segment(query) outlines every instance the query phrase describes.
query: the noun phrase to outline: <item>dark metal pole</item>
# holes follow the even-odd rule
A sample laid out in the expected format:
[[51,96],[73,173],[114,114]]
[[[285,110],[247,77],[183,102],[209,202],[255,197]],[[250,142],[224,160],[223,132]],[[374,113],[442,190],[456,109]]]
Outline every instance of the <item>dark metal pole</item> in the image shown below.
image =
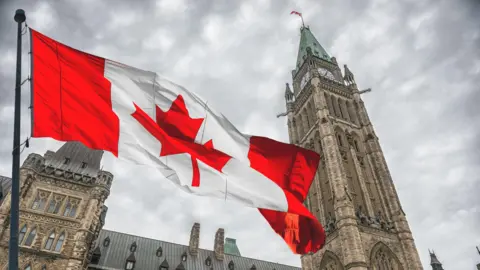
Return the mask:
[[20,112],[21,100],[21,77],[22,29],[22,25],[26,18],[24,10],[18,9],[15,13],[14,20],[18,23],[17,40],[17,55],[16,72],[15,95],[14,120],[13,148],[12,173],[11,201],[10,218],[10,230],[9,253],[9,270],[18,270],[19,245],[18,241],[19,219],[19,184],[20,154],[20,124],[21,116]]

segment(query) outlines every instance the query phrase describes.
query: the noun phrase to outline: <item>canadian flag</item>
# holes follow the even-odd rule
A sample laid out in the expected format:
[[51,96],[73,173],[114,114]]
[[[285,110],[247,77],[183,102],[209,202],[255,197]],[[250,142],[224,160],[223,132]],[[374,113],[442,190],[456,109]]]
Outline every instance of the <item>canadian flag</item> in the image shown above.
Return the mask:
[[91,148],[109,151],[118,157],[134,163],[156,167],[161,174],[183,190],[197,195],[216,197],[237,202],[258,209],[272,227],[286,242],[294,253],[301,254],[318,251],[324,244],[325,234],[320,222],[305,208],[303,204],[319,164],[319,155],[312,151],[266,138],[242,134],[221,114],[212,109],[200,97],[156,74],[73,49],[31,29],[32,55],[32,137],[49,137],[62,141],[78,141]]

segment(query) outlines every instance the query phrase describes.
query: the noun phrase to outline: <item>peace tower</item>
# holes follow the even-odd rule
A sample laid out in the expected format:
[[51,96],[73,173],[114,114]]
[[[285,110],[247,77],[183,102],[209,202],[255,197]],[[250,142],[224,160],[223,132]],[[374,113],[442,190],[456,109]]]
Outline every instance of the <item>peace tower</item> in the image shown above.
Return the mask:
[[296,66],[292,73],[292,89],[287,82],[285,94],[290,142],[318,152],[321,156],[320,165],[305,202],[308,208],[325,227],[327,235],[325,247],[316,253],[302,256],[302,268],[307,270],[316,269],[341,270],[345,269],[400,270],[418,270],[423,269],[409,226],[402,208],[377,137],[360,95],[370,90],[359,91],[352,73],[345,64],[343,76],[335,57],[330,57],[311,32],[309,27],[302,27]]

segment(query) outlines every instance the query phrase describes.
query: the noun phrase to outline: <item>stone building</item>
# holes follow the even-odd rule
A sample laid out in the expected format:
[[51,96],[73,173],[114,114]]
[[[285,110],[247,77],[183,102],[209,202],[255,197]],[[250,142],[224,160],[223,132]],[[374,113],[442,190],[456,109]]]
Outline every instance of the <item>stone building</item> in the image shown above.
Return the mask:
[[321,156],[321,163],[305,203],[308,208],[326,228],[327,235],[325,247],[316,253],[302,256],[302,268],[307,270],[314,269],[356,269],[371,269],[418,270],[423,269],[405,214],[402,208],[379,142],[361,97],[367,90],[359,90],[352,72],[345,64],[343,75],[335,57],[330,56],[314,36],[308,27],[302,27],[296,66],[292,73],[292,88],[287,82],[285,92],[290,142],[317,151]]
[[[104,205],[104,201],[108,197],[113,178],[111,173],[100,169],[100,162],[104,152],[88,149],[80,143],[65,143],[57,152],[47,151],[44,156],[36,154],[30,154],[26,159],[20,169],[20,219],[19,236],[20,254],[19,265],[20,269],[36,270],[53,269],[86,269],[90,258],[89,252],[103,225],[107,209]],[[6,269],[7,263],[9,233],[10,189],[10,179],[3,178],[2,189],[2,194],[6,195],[0,207],[0,269]]]
[[[107,208],[104,203],[109,194],[114,175],[99,168],[103,152],[91,150],[76,142],[68,142],[55,152],[49,151],[43,156],[36,154],[30,154],[22,165],[20,173],[20,183],[21,191],[19,240],[20,250],[20,270],[78,270],[82,269],[135,270],[221,270],[225,269],[232,270],[240,269],[255,270],[300,270],[300,268],[250,258],[242,257],[235,239],[225,238],[223,229],[218,229],[215,235],[213,251],[199,248],[200,234],[200,224],[194,223],[188,245],[176,244],[103,229]],[[7,261],[9,232],[10,187],[12,182],[9,178],[0,176],[0,251],[0,269],[7,269]]]

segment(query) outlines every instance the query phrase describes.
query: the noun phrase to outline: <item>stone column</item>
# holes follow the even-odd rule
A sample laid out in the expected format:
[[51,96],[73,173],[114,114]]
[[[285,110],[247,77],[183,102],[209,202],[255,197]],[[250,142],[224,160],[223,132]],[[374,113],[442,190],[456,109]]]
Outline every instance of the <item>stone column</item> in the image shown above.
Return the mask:
[[287,124],[289,139],[289,141],[292,145],[295,142],[293,133],[295,133],[292,130],[292,123],[289,118]]
[[343,262],[347,269],[360,270],[367,270],[368,267],[361,240],[360,233],[358,229],[353,202],[349,200],[344,188],[347,182],[345,171],[343,167],[339,149],[337,145],[333,126],[328,118],[327,110],[322,105],[325,101],[322,91],[319,87],[320,82],[318,78],[313,78],[315,106],[323,109],[317,110],[317,116],[320,121],[319,129],[322,143],[325,154],[325,164],[328,176],[332,183],[333,191],[335,196],[334,203],[334,210],[337,222],[338,234],[339,239],[342,243],[341,248],[344,258]]
[[[319,209],[319,216],[320,216],[319,220],[321,224],[325,224],[326,215],[325,215],[324,211],[323,202],[324,202],[320,181],[322,181],[321,176],[321,172],[320,172],[322,165],[320,160],[319,167],[317,170],[316,176],[314,180],[314,185],[315,191],[317,194],[316,198],[313,199],[317,200],[317,204]],[[319,142],[316,137],[314,143],[315,147],[315,151],[319,153],[320,155],[324,155],[321,152],[321,146],[317,145],[321,142]]]

